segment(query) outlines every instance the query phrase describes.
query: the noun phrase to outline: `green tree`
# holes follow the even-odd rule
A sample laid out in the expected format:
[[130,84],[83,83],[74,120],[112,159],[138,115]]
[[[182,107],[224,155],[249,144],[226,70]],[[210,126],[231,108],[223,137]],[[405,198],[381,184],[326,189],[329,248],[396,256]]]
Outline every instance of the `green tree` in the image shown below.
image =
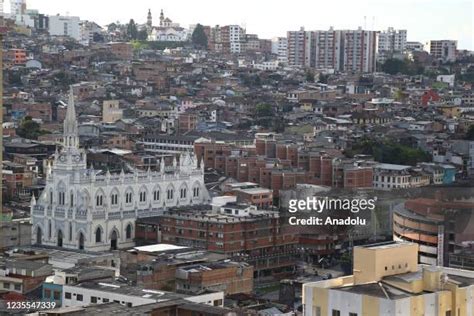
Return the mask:
[[269,104],[265,104],[261,103],[263,104],[258,104],[256,107],[256,113],[257,117],[265,117],[272,116],[273,114],[272,106]]
[[314,82],[315,78],[315,77],[314,73],[313,73],[309,71],[307,72],[306,73],[305,78],[307,82]]
[[128,39],[134,40],[137,39],[138,33],[137,26],[133,19],[130,19],[130,20],[127,26],[127,32],[126,32]]
[[33,121],[31,116],[26,116],[21,123],[20,127],[16,131],[19,136],[24,138],[31,139],[37,139],[38,137],[39,136],[49,132],[41,130],[40,125],[40,124],[34,121]]
[[107,30],[108,32],[112,32],[116,31],[118,27],[116,23],[113,22],[108,25],[107,26]]
[[393,75],[397,74],[402,73],[405,71],[405,64],[403,60],[390,58],[392,59],[387,59],[382,65],[382,71],[389,74]]
[[141,41],[146,41],[148,37],[148,33],[146,29],[142,29],[138,32],[137,37],[137,39]]
[[415,165],[419,162],[429,162],[432,158],[430,154],[420,149],[388,141],[383,142],[370,139],[364,139],[353,145],[352,149],[347,151],[347,156],[352,156],[356,154],[363,154],[372,155],[376,161],[384,163]]
[[382,64],[381,69],[383,72],[394,75],[396,74],[415,75],[423,74],[424,68],[422,64],[417,60],[412,61],[408,59],[401,60],[393,58],[388,59]]
[[196,48],[203,49],[207,49],[208,41],[207,35],[206,35],[204,31],[204,27],[200,24],[197,24],[193,32],[191,39],[193,44]]
[[324,73],[320,73],[319,76],[318,80],[320,82],[318,83],[326,84],[328,83],[329,75],[323,74]]
[[474,124],[471,124],[469,127],[465,137],[465,139],[469,140],[474,141]]

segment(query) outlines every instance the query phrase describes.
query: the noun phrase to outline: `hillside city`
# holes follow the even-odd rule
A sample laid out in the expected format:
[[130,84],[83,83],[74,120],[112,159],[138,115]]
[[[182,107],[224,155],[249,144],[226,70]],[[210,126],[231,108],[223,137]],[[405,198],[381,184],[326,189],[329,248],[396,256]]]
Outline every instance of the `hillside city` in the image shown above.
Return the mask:
[[[143,8],[143,15],[103,26],[73,14],[53,15],[30,8],[26,0],[11,0],[9,14],[0,8],[3,71],[2,206],[0,224],[0,312],[10,315],[257,315],[352,316],[375,315],[426,315],[461,316],[474,314],[474,52],[459,48],[457,39],[427,38],[425,43],[410,41],[410,29],[369,30],[365,27],[288,30],[286,37],[262,38],[240,25],[182,25],[173,19],[173,13],[156,8]],[[326,208],[316,212],[309,203],[316,200],[325,201]]]

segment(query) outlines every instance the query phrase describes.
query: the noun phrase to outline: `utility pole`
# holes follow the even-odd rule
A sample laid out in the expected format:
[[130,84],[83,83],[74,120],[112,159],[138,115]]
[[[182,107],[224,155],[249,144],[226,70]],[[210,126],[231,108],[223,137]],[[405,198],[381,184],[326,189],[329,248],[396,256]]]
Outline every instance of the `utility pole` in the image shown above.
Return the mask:
[[[0,16],[0,44],[2,47],[0,47],[0,179],[4,179],[2,174],[3,172],[3,41],[4,27],[4,23],[3,16]],[[0,181],[0,222],[8,219],[4,218],[3,217],[3,181]],[[0,236],[0,248],[4,247],[4,236]]]
[[[0,18],[0,45],[2,46],[0,50],[0,110],[0,132],[1,130],[0,137],[0,161],[1,165],[0,170],[0,179],[4,179],[2,174],[3,170],[3,39],[5,31],[4,24],[3,15]],[[0,181],[0,204],[3,210],[3,181]]]

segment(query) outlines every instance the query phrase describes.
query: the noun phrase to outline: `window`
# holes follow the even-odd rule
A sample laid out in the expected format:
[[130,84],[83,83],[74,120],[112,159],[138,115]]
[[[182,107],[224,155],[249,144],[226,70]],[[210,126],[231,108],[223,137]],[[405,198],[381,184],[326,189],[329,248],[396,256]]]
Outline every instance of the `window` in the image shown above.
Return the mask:
[[53,295],[54,300],[60,300],[61,294],[59,291],[55,291],[54,290]]
[[321,308],[320,306],[316,306],[315,309],[315,316],[321,316]]
[[349,316],[358,316],[358,314],[353,312],[349,312]]
[[221,306],[222,304],[222,299],[217,299],[219,300],[214,300],[213,305],[216,306]]
[[73,232],[72,229],[72,223],[69,223],[69,241],[72,241]]
[[91,296],[91,303],[95,303],[93,304],[97,303],[97,297],[93,296]]
[[58,204],[61,205],[65,205],[65,192],[59,192],[58,195]]
[[141,193],[140,191],[139,197],[139,201],[142,202],[146,202],[146,191],[142,191]]
[[126,303],[127,307],[132,307],[132,303],[130,302],[128,302]]
[[48,237],[51,238],[52,234],[52,227],[51,220],[49,220],[48,223]]
[[158,201],[160,198],[160,192],[159,190],[155,190],[153,193],[153,197],[154,201]]
[[111,205],[117,205],[118,203],[118,195],[119,194],[115,193],[111,195]]
[[451,311],[446,311],[445,314],[445,316],[451,316],[451,314],[452,316]]
[[385,271],[389,270],[388,269],[387,265],[386,267],[385,265]]
[[167,192],[167,199],[169,200],[173,199],[173,191],[172,189],[168,189]]
[[96,206],[102,206],[103,204],[103,196],[101,195],[97,195],[96,198]]
[[341,314],[339,310],[333,309],[332,312],[332,316],[341,316]]
[[74,200],[74,196],[72,192],[71,191],[70,198],[70,207],[73,207]]
[[77,294],[76,299],[78,301],[83,301],[83,295],[81,294]]
[[22,286],[20,285],[22,284],[14,284],[14,289],[18,291],[20,291]]
[[127,192],[125,196],[125,200],[127,201],[124,201],[128,204],[132,203],[132,192]]
[[109,299],[108,298],[104,298],[103,297],[102,302],[105,303],[109,302]]
[[71,299],[71,297],[72,297],[70,292],[65,292],[65,299]]
[[182,199],[186,198],[186,188],[182,188],[180,191],[180,198]]
[[126,228],[126,239],[130,239],[132,235],[132,225],[130,224],[128,224]]
[[50,289],[46,289],[45,288],[44,293],[45,298],[50,298],[51,296],[51,291]]
[[96,243],[100,243],[102,240],[101,241],[102,232],[100,227],[99,226],[96,230],[95,235]]

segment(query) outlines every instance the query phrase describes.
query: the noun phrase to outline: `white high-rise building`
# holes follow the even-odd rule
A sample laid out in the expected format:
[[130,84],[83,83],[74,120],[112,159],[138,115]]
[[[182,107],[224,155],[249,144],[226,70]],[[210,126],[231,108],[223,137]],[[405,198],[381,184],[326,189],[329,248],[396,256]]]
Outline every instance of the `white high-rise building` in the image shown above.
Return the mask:
[[392,27],[390,27],[385,31],[383,31],[378,34],[377,55],[377,60],[380,62],[384,62],[386,59],[391,58],[396,54],[400,54],[404,53],[406,49],[407,37],[407,30],[396,30]]
[[244,51],[245,33],[245,29],[244,29],[238,25],[230,25],[226,27],[228,27],[229,37],[230,53],[240,53]]
[[82,40],[81,27],[81,22],[79,17],[71,16],[64,16],[57,15],[53,16],[49,16],[49,34],[52,36],[68,36],[78,41]]
[[378,43],[378,51],[399,51],[403,52],[406,48],[407,38],[407,30],[396,30],[392,27],[390,27],[385,31],[379,32]]
[[272,39],[272,54],[273,54],[277,55],[278,61],[286,63],[288,60],[288,54],[287,56],[288,50],[288,41],[286,37],[277,37]]
[[368,31],[361,28],[354,30],[335,30],[331,28],[327,31],[310,31],[304,32],[304,37],[300,39],[295,32],[288,32],[294,35],[288,43],[289,62],[291,66],[293,60],[295,65],[301,65],[302,61],[304,66],[322,70],[332,70],[338,72],[371,72],[375,71],[376,35],[376,31]]
[[177,163],[176,156],[171,166],[165,166],[165,161],[161,162],[160,171],[154,171],[112,174],[102,174],[86,165],[87,157],[85,151],[79,147],[78,125],[75,114],[74,97],[71,89],[66,116],[64,123],[63,148],[55,153],[52,166],[48,166],[45,188],[37,200],[33,197],[31,203],[32,233],[32,243],[53,246],[91,251],[103,251],[111,249],[126,248],[134,245],[135,219],[157,215],[167,208],[182,205],[209,203],[209,196],[204,184],[204,170],[197,166],[197,159],[191,154],[183,154]]
[[18,15],[22,15],[26,14],[26,0],[10,0],[10,13],[12,17],[14,17]]
[[457,41],[453,40],[431,40],[429,43],[429,51],[432,56],[439,61],[444,62],[454,62],[456,59]]

